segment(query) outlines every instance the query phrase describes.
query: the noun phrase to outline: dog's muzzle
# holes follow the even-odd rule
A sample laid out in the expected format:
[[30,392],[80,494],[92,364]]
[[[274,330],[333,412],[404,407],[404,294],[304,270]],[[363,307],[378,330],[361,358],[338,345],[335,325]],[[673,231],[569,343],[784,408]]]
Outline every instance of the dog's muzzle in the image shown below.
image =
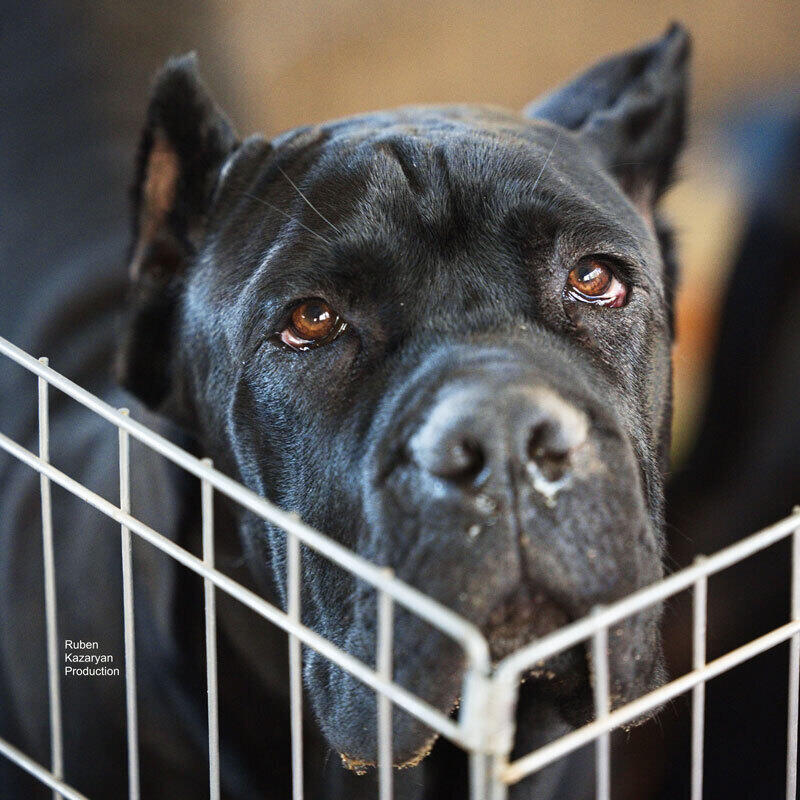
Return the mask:
[[[435,359],[413,374],[383,407],[363,475],[367,537],[358,543],[358,552],[375,562],[393,567],[397,575],[454,610],[484,631],[495,663],[526,644],[589,612],[593,606],[610,602],[661,576],[660,544],[648,516],[636,458],[619,422],[581,374],[573,372],[558,350],[473,347]],[[398,612],[395,634],[395,680],[446,713],[457,705],[466,662],[461,647],[409,613]],[[609,665],[615,705],[643,693],[660,673],[659,611],[654,609],[615,629]],[[328,692],[346,700],[341,712],[324,720],[332,745],[358,762],[374,762],[374,725],[349,722],[345,707],[376,708],[371,693],[331,667],[326,678]],[[424,750],[432,731],[398,709],[393,720],[396,762],[409,762]],[[591,671],[583,647],[535,667],[532,676],[557,683],[560,678],[588,682]],[[374,602],[356,596],[350,641],[366,662],[374,658]]]

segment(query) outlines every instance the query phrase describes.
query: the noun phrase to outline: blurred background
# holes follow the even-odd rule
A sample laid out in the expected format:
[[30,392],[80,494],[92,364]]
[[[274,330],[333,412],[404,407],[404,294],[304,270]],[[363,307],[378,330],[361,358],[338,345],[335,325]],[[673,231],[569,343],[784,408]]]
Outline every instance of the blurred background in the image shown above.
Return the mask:
[[197,5],[180,4],[104,3],[71,12],[69,20],[94,42],[97,59],[93,74],[100,73],[122,118],[144,114],[148,77],[169,54],[196,49],[205,75],[242,134],[258,131],[272,132],[357,112],[408,103],[481,102],[518,108],[601,57],[660,34],[673,18],[687,25],[695,41],[692,129],[680,179],[665,204],[676,227],[683,264],[682,289],[678,306],[678,342],[675,354],[676,404],[674,439],[676,465],[683,460],[694,433],[707,388],[708,365],[729,264],[740,237],[754,155],[744,152],[734,134],[746,111],[760,105],[780,107],[793,101],[786,87],[800,87],[800,8],[796,2],[671,2],[601,3],[578,0],[557,3],[463,2],[412,3],[401,0],[341,0],[335,3],[228,0]]

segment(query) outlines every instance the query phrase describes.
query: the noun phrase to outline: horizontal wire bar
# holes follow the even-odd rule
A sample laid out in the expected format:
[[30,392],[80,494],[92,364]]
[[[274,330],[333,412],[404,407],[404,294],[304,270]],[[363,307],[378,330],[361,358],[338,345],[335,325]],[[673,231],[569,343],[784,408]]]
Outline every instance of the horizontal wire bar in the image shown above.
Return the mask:
[[6,757],[34,777],[61,795],[67,800],[89,800],[85,796],[54,775],[31,758],[2,738],[0,738],[0,754]]
[[129,514],[125,514],[116,506],[41,459],[0,432],[0,447],[36,470],[45,474],[53,481],[119,523],[124,524],[133,532],[197,574],[210,580],[219,588],[269,621],[290,633],[373,689],[389,697],[394,703],[453,741],[467,748],[472,747],[473,737],[479,734],[454,722],[447,716],[399,685],[384,680],[374,670],[301,623],[292,620],[286,613],[217,570],[206,566],[203,561]]
[[512,680],[518,679],[522,672],[544,659],[557,654],[574,645],[586,640],[602,627],[609,627],[654,604],[690,587],[698,578],[716,573],[768,547],[789,536],[800,523],[800,510],[794,510],[790,516],[668,577],[637,591],[614,603],[604,607],[601,611],[583,618],[522,648],[502,661],[495,672],[501,679]]
[[800,620],[780,627],[748,643],[707,664],[703,669],[695,670],[617,709],[602,721],[596,721],[566,735],[518,759],[507,766],[501,778],[508,784],[513,784],[595,739],[603,733],[614,729],[682,694],[701,682],[705,682],[786,641],[800,631]]
[[51,368],[42,364],[4,338],[0,336],[0,352],[38,376],[117,427],[125,430],[136,439],[200,479],[208,481],[219,491],[254,513],[298,537],[302,542],[353,574],[385,592],[395,600],[459,642],[476,668],[488,672],[490,663],[488,645],[484,637],[476,627],[443,605],[395,577],[388,577],[380,567],[370,562],[306,524],[290,513],[282,510],[251,490],[208,465],[142,424],[119,413],[116,409]]

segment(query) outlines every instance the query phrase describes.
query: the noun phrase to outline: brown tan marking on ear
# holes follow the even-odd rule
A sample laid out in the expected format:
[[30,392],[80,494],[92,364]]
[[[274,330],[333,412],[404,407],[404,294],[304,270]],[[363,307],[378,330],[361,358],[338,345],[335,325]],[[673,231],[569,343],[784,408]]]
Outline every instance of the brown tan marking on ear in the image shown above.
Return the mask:
[[160,231],[166,228],[168,215],[174,206],[180,172],[179,158],[163,133],[157,130],[153,137],[153,143],[148,157],[144,184],[142,188],[142,204],[139,221],[140,229],[140,238],[131,262],[130,275],[133,280],[139,277],[144,253],[149,244],[157,238]]

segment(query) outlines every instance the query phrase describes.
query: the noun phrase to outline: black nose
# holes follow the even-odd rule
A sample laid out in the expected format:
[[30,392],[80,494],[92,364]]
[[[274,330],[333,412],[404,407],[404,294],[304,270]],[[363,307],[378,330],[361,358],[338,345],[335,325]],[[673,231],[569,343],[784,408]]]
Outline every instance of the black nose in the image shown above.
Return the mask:
[[570,453],[587,438],[586,415],[548,389],[536,386],[519,385],[501,387],[461,386],[442,393],[420,427],[408,442],[413,461],[425,472],[456,484],[469,485],[480,482],[492,473],[507,469],[513,465],[525,467],[529,472],[551,482],[562,479],[569,469]]

